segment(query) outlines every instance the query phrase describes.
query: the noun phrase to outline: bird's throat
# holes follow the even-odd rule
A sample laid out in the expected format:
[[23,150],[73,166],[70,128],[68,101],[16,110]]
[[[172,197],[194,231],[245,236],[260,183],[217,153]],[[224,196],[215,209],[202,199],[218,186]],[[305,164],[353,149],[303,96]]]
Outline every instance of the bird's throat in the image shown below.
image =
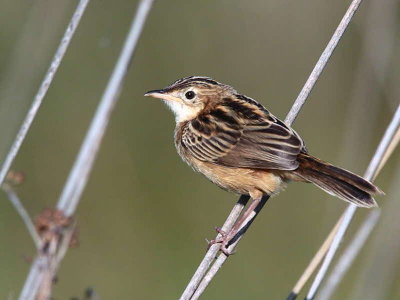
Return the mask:
[[173,112],[175,116],[176,123],[178,123],[194,119],[198,114],[199,113],[199,109],[194,108],[196,107],[191,107],[182,103],[166,100],[164,100],[164,102]]

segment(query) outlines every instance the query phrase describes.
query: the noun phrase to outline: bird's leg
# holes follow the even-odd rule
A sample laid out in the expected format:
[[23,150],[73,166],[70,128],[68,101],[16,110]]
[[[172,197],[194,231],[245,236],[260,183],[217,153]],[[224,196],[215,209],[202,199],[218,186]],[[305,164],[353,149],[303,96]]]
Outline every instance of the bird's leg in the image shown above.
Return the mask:
[[[219,233],[221,237],[217,237],[217,238],[210,241],[206,239],[206,240],[208,244],[207,251],[213,244],[223,243],[224,240],[223,239],[227,234],[227,232],[220,227],[215,227],[216,232],[218,232]],[[241,205],[239,206],[245,207],[247,204],[250,198],[250,196],[248,195],[242,194],[244,195],[241,195],[236,205]]]
[[230,245],[236,242],[247,230],[259,212],[268,200],[270,196],[268,195],[264,195],[260,192],[252,193],[251,196],[253,200],[252,202],[242,215],[239,220],[237,220],[232,228],[228,233],[223,235],[220,241],[216,241],[222,243],[221,247],[221,251],[225,253],[226,255],[230,255],[231,253],[228,249]]
[[208,241],[210,240],[206,239],[207,245],[208,243],[207,250],[212,246],[212,245],[220,243],[223,243],[225,238],[226,238],[227,234],[221,227],[215,227],[216,232],[220,234],[221,236],[222,237],[218,238]]

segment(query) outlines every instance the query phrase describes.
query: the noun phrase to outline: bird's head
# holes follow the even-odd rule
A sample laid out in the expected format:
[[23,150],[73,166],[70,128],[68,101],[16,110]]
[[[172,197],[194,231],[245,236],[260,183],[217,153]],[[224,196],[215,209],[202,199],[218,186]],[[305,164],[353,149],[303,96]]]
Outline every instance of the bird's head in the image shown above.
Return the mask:
[[208,77],[192,76],[180,79],[163,89],[149,91],[144,95],[162,99],[169,106],[174,113],[177,122],[181,122],[190,120],[196,117],[205,109],[210,108],[217,104],[225,98],[229,97],[237,93],[232,87],[218,82]]

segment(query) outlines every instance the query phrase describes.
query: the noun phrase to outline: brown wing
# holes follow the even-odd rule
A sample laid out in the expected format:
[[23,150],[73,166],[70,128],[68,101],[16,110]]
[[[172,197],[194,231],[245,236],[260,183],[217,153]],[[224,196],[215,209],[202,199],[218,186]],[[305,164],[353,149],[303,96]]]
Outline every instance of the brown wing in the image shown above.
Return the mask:
[[231,151],[224,156],[216,160],[217,163],[228,166],[247,167],[264,169],[295,170],[298,166],[297,157],[303,147],[303,143],[296,133],[280,121],[272,116],[262,121],[254,121],[248,122],[244,126],[243,132],[240,140]]
[[[240,139],[242,134],[242,126],[235,118],[223,113],[219,110],[214,110],[209,114],[205,115],[201,115],[197,118],[187,123],[186,127],[183,130],[181,140],[182,147],[196,158],[202,161],[214,162],[230,153]],[[225,121],[221,121],[223,117]]]
[[197,159],[231,167],[238,167],[264,169],[295,170],[298,166],[297,157],[304,147],[303,142],[297,133],[271,114],[259,104],[238,99],[234,101],[230,100],[216,108],[207,114],[201,115],[187,124],[182,136],[182,146]]

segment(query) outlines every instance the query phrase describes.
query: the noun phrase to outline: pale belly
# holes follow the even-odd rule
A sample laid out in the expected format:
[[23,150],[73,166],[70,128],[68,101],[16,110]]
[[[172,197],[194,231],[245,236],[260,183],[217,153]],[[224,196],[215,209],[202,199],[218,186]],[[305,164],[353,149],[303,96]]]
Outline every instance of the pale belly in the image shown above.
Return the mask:
[[261,192],[264,194],[272,195],[280,191],[284,185],[282,177],[267,170],[259,170],[243,168],[231,168],[197,160],[190,162],[189,163],[195,170],[205,175],[210,180],[222,188],[226,190],[240,194],[250,195]]

